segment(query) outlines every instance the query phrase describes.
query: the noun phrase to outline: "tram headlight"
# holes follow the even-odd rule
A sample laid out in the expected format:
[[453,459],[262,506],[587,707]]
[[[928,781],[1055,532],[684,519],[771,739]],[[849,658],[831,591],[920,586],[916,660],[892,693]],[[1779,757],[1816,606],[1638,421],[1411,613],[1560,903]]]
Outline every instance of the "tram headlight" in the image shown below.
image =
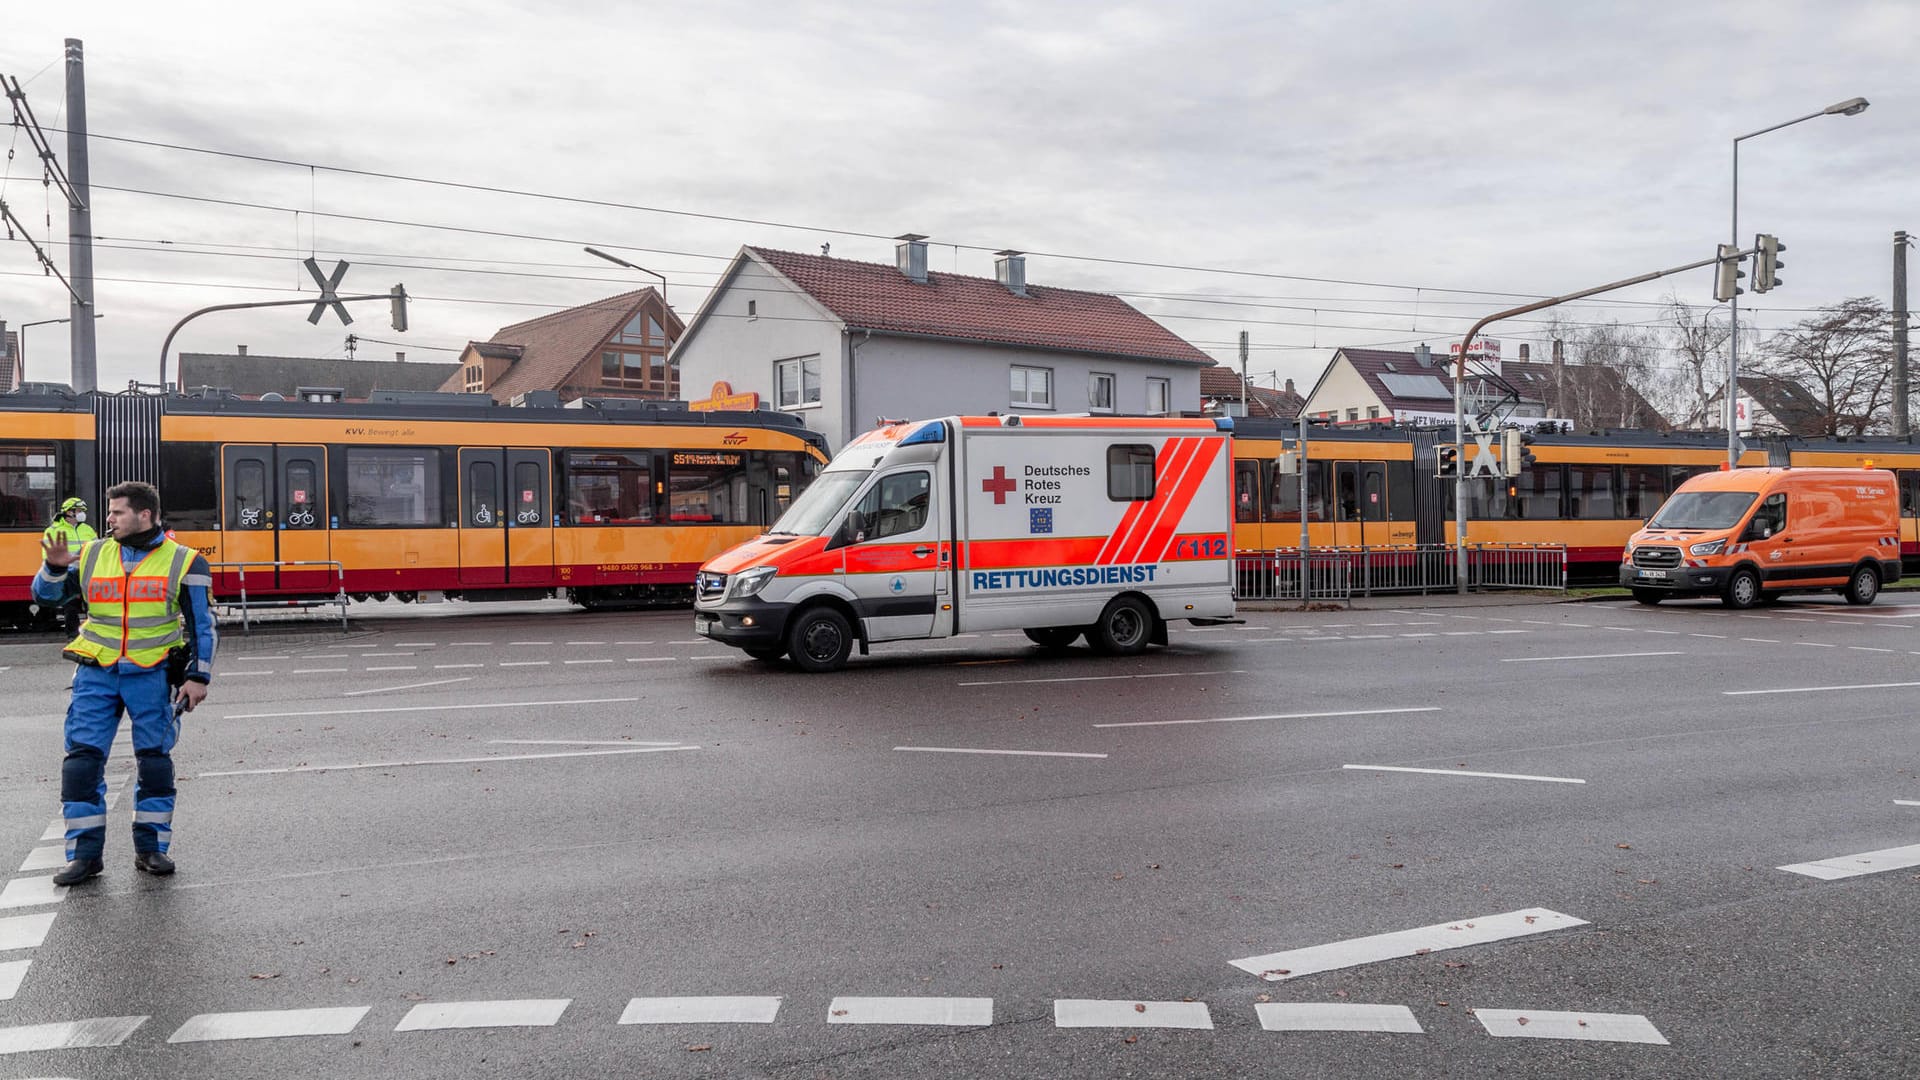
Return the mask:
[[760,567],[746,571],[735,576],[731,596],[735,598],[746,598],[759,594],[776,575],[778,571],[773,567]]
[[1719,554],[1727,544],[1725,537],[1717,540],[1691,545],[1688,550],[1691,555],[1698,556],[1707,556]]

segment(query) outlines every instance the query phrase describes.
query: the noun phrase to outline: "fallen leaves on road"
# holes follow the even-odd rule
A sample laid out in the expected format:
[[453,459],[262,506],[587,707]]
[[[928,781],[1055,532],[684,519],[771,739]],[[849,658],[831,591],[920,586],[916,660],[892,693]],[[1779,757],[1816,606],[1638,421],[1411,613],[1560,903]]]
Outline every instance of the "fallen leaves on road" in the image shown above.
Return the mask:
[[1124,1043],[1130,1045],[1137,1043],[1139,1037],[1132,1035],[1128,1035],[1123,1040]]
[[1256,996],[1256,1002],[1265,1003],[1271,1002],[1272,996],[1269,994],[1264,993]]
[[1421,947],[1423,948],[1416,949],[1414,955],[1428,955],[1432,950],[1428,947]]
[[832,1015],[837,1016],[843,1016],[848,1014],[848,1010],[842,1009],[832,1010]]
[[711,1044],[695,1044],[687,1047],[687,1052],[704,1052],[713,1050]]
[[1262,979],[1291,975],[1290,969],[1270,969],[1261,973]]
[[1630,844],[1624,843],[1616,843],[1615,848],[1622,850],[1631,850],[1632,848]]
[[269,973],[255,973],[248,976],[253,980],[267,980],[279,978],[282,974],[278,972],[273,972]]
[[1538,917],[1536,916],[1529,915],[1523,917],[1526,924],[1530,925],[1536,922]]
[[1529,1023],[1528,1017],[1516,1017],[1517,1024],[1524,1026]]
[[1134,1010],[1138,1013],[1145,1013],[1147,1010],[1147,1006],[1142,1003],[1136,1003],[1134,1006]]

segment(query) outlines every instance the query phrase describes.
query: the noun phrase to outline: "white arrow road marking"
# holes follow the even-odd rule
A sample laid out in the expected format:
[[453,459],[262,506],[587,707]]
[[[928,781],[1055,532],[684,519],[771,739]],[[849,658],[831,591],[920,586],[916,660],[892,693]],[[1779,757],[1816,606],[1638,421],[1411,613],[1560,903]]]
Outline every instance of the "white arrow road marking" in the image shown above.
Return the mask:
[[1406,1006],[1335,1003],[1273,1003],[1254,1006],[1263,1029],[1271,1031],[1353,1031],[1399,1033],[1425,1033],[1413,1014]]
[[1478,1008],[1473,1013],[1489,1034],[1498,1037],[1511,1037],[1620,1042],[1668,1045],[1668,1041],[1646,1017],[1633,1014],[1586,1013],[1537,1010],[1497,1010]]
[[878,1024],[968,1026],[992,1026],[993,998],[901,997],[835,997],[829,1007],[828,1024]]
[[1283,981],[1321,972],[1544,933],[1586,924],[1584,920],[1542,908],[1531,908],[1279,952],[1230,961],[1231,965],[1270,981]]
[[529,999],[425,1003],[414,1006],[393,1030],[401,1031],[529,1026],[555,1026],[572,999]]
[[[1920,866],[1920,845],[1913,845],[1782,866],[1777,869],[1825,880],[1834,880],[1904,869]],[[0,907],[5,905],[0,897]]]
[[53,1050],[117,1046],[132,1034],[148,1016],[101,1018],[0,1029],[0,1054]]
[[779,997],[723,996],[632,998],[617,1023],[622,1024],[734,1023],[773,1023],[783,1000]]
[[1056,1028],[1098,1027],[1103,1028],[1167,1028],[1212,1030],[1213,1026],[1208,1004],[1196,1002],[1061,999],[1054,1002]]
[[354,1007],[212,1013],[193,1016],[168,1038],[168,1044],[177,1043],[272,1038],[317,1035],[342,1035],[352,1033],[371,1007]]

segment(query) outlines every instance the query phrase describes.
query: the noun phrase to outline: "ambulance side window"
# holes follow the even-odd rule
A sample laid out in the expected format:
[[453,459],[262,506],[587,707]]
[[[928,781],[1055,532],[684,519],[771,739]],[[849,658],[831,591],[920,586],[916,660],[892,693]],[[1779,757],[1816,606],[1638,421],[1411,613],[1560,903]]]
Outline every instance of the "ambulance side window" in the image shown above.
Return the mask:
[[1144,444],[1120,444],[1110,446],[1107,451],[1108,481],[1108,496],[1111,501],[1146,501],[1154,498],[1155,470],[1155,455],[1153,446]]
[[856,509],[858,526],[853,542],[871,541],[919,531],[927,523],[931,488],[930,472],[912,471],[883,477],[867,494]]

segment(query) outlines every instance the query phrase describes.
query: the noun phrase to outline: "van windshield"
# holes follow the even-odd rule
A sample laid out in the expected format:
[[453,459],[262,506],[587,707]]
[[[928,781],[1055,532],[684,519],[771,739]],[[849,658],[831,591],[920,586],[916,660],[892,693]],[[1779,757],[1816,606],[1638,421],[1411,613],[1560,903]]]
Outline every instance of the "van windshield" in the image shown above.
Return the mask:
[[1647,524],[1651,528],[1714,530],[1731,528],[1741,520],[1757,495],[1752,492],[1722,491],[1676,492],[1660,509]]
[[854,493],[870,474],[870,470],[826,472],[812,482],[769,530],[769,534],[808,535],[822,535]]

